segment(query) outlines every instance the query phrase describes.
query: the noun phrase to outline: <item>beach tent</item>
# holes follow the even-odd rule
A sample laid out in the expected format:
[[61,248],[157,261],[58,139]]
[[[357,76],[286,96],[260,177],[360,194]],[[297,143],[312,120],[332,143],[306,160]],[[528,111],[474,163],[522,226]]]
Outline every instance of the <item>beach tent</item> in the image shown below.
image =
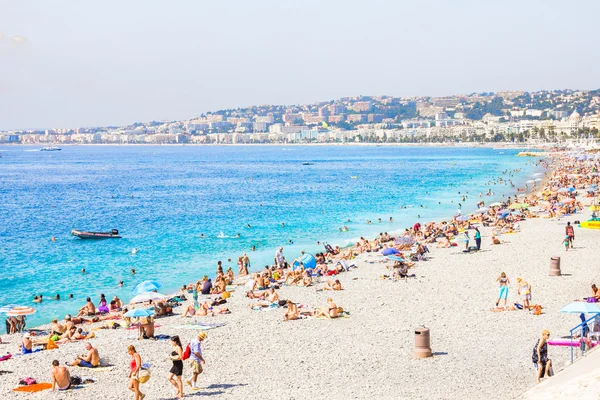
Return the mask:
[[382,251],[382,255],[386,256],[398,254],[401,252],[395,248],[387,248]]
[[147,280],[148,281],[144,281],[137,285],[133,291],[133,294],[136,295],[146,292],[150,292],[158,289],[163,286],[159,283],[160,282]]
[[167,298],[168,296],[155,292],[144,292],[137,295],[129,301],[131,302],[129,303],[139,303],[146,302],[152,300],[152,301],[163,300]]
[[300,267],[300,263],[302,263],[305,269],[314,269],[316,266],[316,260],[313,255],[306,253],[298,260],[294,261],[293,265],[292,266],[294,270]]

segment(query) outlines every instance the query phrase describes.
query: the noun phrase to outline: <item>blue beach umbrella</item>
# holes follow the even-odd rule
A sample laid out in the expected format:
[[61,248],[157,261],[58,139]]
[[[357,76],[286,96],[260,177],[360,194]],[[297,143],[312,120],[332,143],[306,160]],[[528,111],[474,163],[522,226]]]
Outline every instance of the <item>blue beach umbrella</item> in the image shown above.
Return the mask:
[[596,314],[596,313],[600,314],[600,309],[595,303],[579,302],[572,302],[560,310],[561,313],[589,313]]
[[156,290],[163,286],[159,283],[160,282],[147,280],[148,281],[144,281],[137,285],[133,291],[134,296],[135,295],[146,292],[150,292]]
[[133,309],[124,314],[124,317],[136,318],[143,317],[148,317],[154,315],[154,312],[146,309],[136,308],[138,309]]
[[400,253],[398,252],[400,251],[395,248],[387,248],[382,251],[382,255],[386,256],[390,255],[394,255]]
[[461,215],[456,218],[458,222],[459,221],[467,221],[469,220],[469,216],[465,215]]

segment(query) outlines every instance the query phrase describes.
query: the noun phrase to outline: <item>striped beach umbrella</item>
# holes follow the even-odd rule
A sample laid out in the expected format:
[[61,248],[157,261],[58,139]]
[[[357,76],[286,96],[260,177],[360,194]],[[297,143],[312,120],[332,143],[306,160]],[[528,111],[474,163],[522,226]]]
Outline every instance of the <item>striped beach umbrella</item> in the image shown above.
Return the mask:
[[152,301],[163,300],[167,299],[168,296],[155,292],[144,292],[139,294],[130,300],[130,303],[139,303],[146,302],[152,300]]
[[7,316],[19,316],[24,315],[22,316],[34,314],[37,311],[31,307],[15,307],[6,313]]
[[14,304],[13,304],[10,304],[0,307],[0,313],[6,313],[15,308],[19,306]]

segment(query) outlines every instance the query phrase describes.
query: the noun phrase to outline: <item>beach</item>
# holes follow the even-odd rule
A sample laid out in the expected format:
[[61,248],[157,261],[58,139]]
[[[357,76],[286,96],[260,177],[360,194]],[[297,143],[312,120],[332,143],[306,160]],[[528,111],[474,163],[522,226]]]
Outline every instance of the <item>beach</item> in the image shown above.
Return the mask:
[[[420,399],[431,398],[449,399],[518,398],[535,384],[535,371],[531,362],[532,350],[543,329],[550,329],[553,337],[564,336],[580,322],[576,314],[560,314],[559,310],[566,304],[589,295],[591,283],[597,283],[596,259],[597,230],[576,228],[575,248],[565,252],[562,242],[567,221],[588,220],[590,211],[557,219],[532,218],[520,223],[520,232],[500,235],[501,245],[490,245],[491,228],[481,227],[482,250],[463,254],[461,245],[447,249],[431,246],[428,261],[416,262],[415,278],[397,282],[380,278],[390,273],[380,253],[365,253],[353,260],[359,267],[339,275],[344,291],[316,291],[323,287],[324,278],[316,278],[312,287],[281,287],[278,297],[313,307],[325,307],[329,296],[349,314],[343,318],[283,321],[284,308],[253,310],[248,306],[254,301],[245,297],[246,287],[236,287],[226,305],[232,314],[195,318],[204,322],[221,322],[227,325],[206,331],[208,336],[203,344],[205,371],[199,378],[200,391],[183,388],[188,398],[205,395],[231,399],[264,398],[303,399],[348,398]],[[98,371],[71,367],[71,374],[92,377],[97,381],[64,393],[41,392],[25,396],[11,392],[21,377],[32,376],[39,381],[48,381],[51,360],[70,361],[83,351],[83,343],[67,343],[54,350],[16,357],[0,363],[0,371],[12,371],[0,380],[0,392],[8,398],[100,398],[113,399],[134,398],[127,388],[128,356],[125,350],[129,344],[135,345],[144,363],[151,363],[152,378],[141,387],[148,399],[174,398],[174,390],[167,380],[171,347],[169,341],[137,340],[137,331],[116,330],[97,330],[91,342],[99,351],[103,362],[113,366]],[[544,312],[538,316],[526,311],[493,312],[498,292],[496,279],[503,270],[510,280],[509,304],[521,300],[516,294],[516,279],[520,276],[532,285],[532,304],[541,304]],[[198,331],[177,327],[191,321],[177,316],[156,319],[156,334],[179,335],[185,347]],[[415,329],[423,326],[430,329],[433,358],[414,359]],[[557,370],[569,361],[569,348],[550,347],[549,354]],[[20,335],[3,335],[0,353],[14,352],[19,345]],[[563,276],[548,276],[552,256],[560,256]],[[184,378],[189,377],[190,367],[185,362]],[[178,315],[184,306],[174,309]]]

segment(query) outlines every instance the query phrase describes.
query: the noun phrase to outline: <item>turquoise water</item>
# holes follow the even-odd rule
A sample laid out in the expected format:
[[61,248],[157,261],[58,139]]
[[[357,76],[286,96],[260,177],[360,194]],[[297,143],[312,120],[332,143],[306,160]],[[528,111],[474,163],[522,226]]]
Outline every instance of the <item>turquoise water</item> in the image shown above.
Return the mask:
[[[271,262],[276,248],[283,244],[286,257],[293,260],[303,250],[314,252],[322,250],[317,240],[345,246],[361,236],[372,237],[380,232],[399,230],[414,223],[418,216],[426,221],[455,214],[458,202],[462,202],[463,212],[476,209],[477,194],[492,188],[497,196],[483,198],[487,203],[515,192],[509,185],[486,185],[506,169],[522,169],[511,178],[517,187],[541,174],[531,159],[516,157],[514,150],[468,149],[459,148],[247,146],[233,147],[149,146],[133,147],[97,146],[65,147],[61,152],[39,152],[37,147],[0,147],[0,258],[0,306],[7,303],[30,305],[34,294],[42,294],[47,298],[29,320],[30,325],[79,309],[88,294],[97,303],[100,293],[129,300],[133,286],[146,278],[164,283],[163,292],[169,292],[206,274],[214,275],[218,259],[237,270],[235,260],[246,251],[255,270]],[[98,241],[82,240],[70,235],[70,229],[105,230],[120,229],[123,239]],[[458,191],[471,194],[463,203]],[[57,292],[64,300],[50,301]],[[126,283],[123,288],[116,287],[120,279]],[[349,232],[338,231],[345,224]],[[71,292],[74,300],[66,299]]]

